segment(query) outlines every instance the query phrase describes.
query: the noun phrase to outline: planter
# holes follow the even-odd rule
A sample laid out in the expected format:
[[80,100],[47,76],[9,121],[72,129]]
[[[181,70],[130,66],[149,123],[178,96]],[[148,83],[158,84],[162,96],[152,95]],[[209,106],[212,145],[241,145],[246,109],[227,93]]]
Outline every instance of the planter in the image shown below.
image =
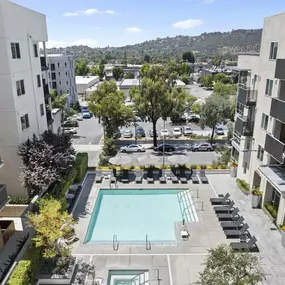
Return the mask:
[[281,230],[281,244],[284,248],[285,246],[285,231]]
[[260,195],[252,195],[252,208],[259,208],[261,203],[262,196]]
[[238,177],[237,176],[237,169],[239,169],[235,166],[231,166],[230,169],[230,176],[234,178]]
[[271,215],[265,207],[263,207],[263,209],[265,213],[273,224],[274,222],[275,224],[276,218],[272,217]]
[[29,205],[20,205],[6,204],[3,208],[0,214],[0,217],[21,217],[23,213],[24,213],[26,209]]

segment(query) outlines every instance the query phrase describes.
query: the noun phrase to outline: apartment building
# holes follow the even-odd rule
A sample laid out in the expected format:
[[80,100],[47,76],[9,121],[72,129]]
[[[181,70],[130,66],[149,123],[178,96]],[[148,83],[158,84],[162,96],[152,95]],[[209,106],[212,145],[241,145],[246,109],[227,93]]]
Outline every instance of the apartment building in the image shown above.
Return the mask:
[[232,156],[238,163],[238,177],[247,181],[251,188],[258,185],[263,193],[262,202],[263,207],[270,205],[276,210],[277,214],[275,218],[277,225],[283,225],[285,213],[285,30],[282,28],[285,21],[285,13],[275,15],[265,18],[261,43],[260,54],[248,54],[240,55],[238,59],[239,83],[237,98],[237,107],[234,134]]
[[47,119],[45,107],[44,85],[42,79],[42,68],[39,51],[39,43],[42,43],[45,50],[45,43],[48,39],[45,15],[36,12],[5,0],[0,0],[0,98],[1,102],[0,107],[0,155],[4,163],[1,168],[0,175],[0,183],[5,185],[9,195],[22,196],[26,194],[26,190],[20,184],[19,177],[21,161],[19,156],[17,155],[18,145],[30,137],[34,134],[39,135],[47,129]]
[[76,84],[75,77],[75,65],[73,56],[69,55],[53,54],[48,54],[46,60],[47,58],[47,65],[49,68],[47,74],[43,74],[44,79],[48,82],[50,90],[54,89],[57,90],[58,96],[65,93],[69,95],[67,98],[67,104],[69,107],[71,103],[75,103],[78,101],[78,97]]

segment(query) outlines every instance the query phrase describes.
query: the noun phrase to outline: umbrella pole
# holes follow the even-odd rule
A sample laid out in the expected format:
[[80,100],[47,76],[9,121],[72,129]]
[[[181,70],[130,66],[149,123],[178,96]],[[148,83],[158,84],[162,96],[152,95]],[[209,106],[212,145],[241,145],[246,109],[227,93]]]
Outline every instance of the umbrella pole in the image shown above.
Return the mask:
[[[164,164],[165,162],[164,158],[165,148],[165,134],[163,137],[163,161],[162,168],[164,168]],[[165,128],[165,119],[164,121],[164,130]]]

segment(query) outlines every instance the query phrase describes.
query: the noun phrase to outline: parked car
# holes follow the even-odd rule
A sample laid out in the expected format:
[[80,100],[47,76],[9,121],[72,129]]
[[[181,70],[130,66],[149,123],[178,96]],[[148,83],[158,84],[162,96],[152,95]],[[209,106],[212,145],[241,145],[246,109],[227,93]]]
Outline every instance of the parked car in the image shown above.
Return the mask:
[[68,121],[82,121],[83,119],[82,115],[75,115],[77,114],[74,115],[67,118]]
[[199,144],[194,144],[192,148],[192,151],[212,151],[214,150],[213,147],[210,143],[203,143]]
[[163,148],[165,152],[171,152],[175,151],[175,147],[173,145],[167,144],[163,144],[159,145],[160,146],[154,148],[154,150],[159,152],[163,152]]
[[64,127],[63,130],[64,133],[67,134],[77,134],[77,129],[75,128],[70,128]]
[[135,122],[143,122],[143,121],[139,116],[135,116],[134,118]]
[[91,116],[90,112],[86,111],[87,112],[83,112],[82,115],[83,119],[87,119],[91,118]]
[[195,114],[191,114],[193,115],[189,115],[188,118],[188,122],[199,123],[200,119],[200,116]]
[[181,128],[177,127],[175,128],[173,128],[173,136],[176,138],[180,137],[181,135],[182,137],[182,133]]
[[63,127],[70,128],[74,127],[78,127],[79,125],[78,121],[76,121],[70,120],[72,121],[65,121],[63,125]]
[[145,148],[143,146],[139,145],[132,144],[130,145],[121,147],[120,150],[120,151],[124,153],[137,152],[145,152]]
[[184,136],[188,136],[192,134],[193,132],[192,128],[187,126],[183,128],[183,132]]
[[126,138],[132,138],[133,136],[133,134],[131,130],[125,130],[123,133],[123,137]]
[[[149,132],[149,136],[152,137],[153,137],[153,130],[150,130]],[[156,133],[156,137],[158,137],[157,131]]]
[[167,129],[162,129],[160,133],[160,136],[163,137],[169,137],[169,133]]
[[216,135],[221,136],[225,135],[223,127],[219,127],[221,126],[217,127],[216,126],[215,131]]
[[136,137],[145,137],[146,135],[144,129],[141,127],[137,127],[136,130]]

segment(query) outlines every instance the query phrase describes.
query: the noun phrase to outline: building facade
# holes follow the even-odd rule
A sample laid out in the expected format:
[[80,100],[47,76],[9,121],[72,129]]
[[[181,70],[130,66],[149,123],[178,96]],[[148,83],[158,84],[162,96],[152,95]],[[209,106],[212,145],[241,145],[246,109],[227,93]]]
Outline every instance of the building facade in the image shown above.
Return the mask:
[[99,76],[77,76],[75,77],[76,83],[76,85],[78,93],[79,101],[84,101],[88,100],[89,95],[96,91],[100,83]]
[[234,132],[232,156],[238,163],[238,177],[247,181],[251,189],[258,186],[262,192],[262,207],[266,209],[270,209],[273,214],[272,219],[279,225],[284,225],[285,207],[285,30],[281,27],[285,21],[285,13],[281,13],[270,17],[265,18],[261,43],[260,54],[244,55],[240,55],[238,61],[239,81],[239,85],[237,97],[237,108]]
[[48,84],[50,90],[57,90],[57,94],[60,95],[64,94],[68,94],[67,101],[68,108],[71,103],[75,103],[78,101],[78,97],[76,84],[75,77],[75,64],[73,56],[69,55],[53,54],[48,54],[46,58],[47,59],[48,73],[43,73],[43,77]]
[[34,134],[39,135],[47,129],[47,118],[45,108],[45,101],[42,77],[42,69],[39,51],[39,42],[43,43],[43,48],[48,39],[45,15],[36,12],[5,0],[0,0],[0,96],[1,100],[0,109],[0,128],[1,132],[0,141],[0,154],[1,158],[4,162],[0,172],[0,184],[5,184],[9,195],[22,196],[26,195],[26,190],[21,185],[19,178],[21,160],[17,153],[18,145],[26,140]]

